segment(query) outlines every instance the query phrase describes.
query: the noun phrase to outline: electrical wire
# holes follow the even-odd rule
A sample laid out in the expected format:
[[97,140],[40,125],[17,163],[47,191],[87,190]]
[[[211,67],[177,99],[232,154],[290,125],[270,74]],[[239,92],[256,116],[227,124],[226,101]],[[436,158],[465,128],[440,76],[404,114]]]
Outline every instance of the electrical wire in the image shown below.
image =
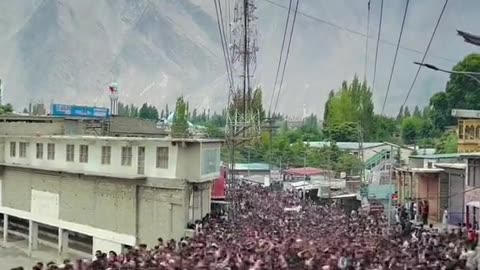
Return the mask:
[[297,0],[295,10],[293,19],[290,33],[289,40],[286,53],[285,60],[283,64],[283,67],[282,74],[279,87],[275,105],[273,112],[275,112],[278,105],[280,95],[281,95],[282,86],[283,84],[286,67],[290,50],[291,43],[293,35],[295,25],[297,14],[299,4],[300,0]]
[[388,96],[393,76],[394,72],[400,44],[406,19],[406,17],[410,0],[406,1],[405,9],[402,22],[399,36],[395,53],[394,60],[392,65],[391,72],[389,79],[385,96],[382,108],[381,114],[383,114]]
[[369,34],[370,16],[370,0],[368,2],[367,20],[367,25],[366,40],[365,51],[364,68],[364,80],[368,79],[367,78],[367,70],[368,54]]
[[219,7],[219,1],[217,4],[217,0],[214,0],[215,7],[216,11],[216,16],[219,33],[220,37],[223,54],[227,72],[227,76],[229,81],[230,88],[229,86],[229,97],[230,95],[234,85],[233,80],[233,78],[231,70],[231,66],[229,64],[230,62],[229,57],[228,48],[226,48],[226,43],[224,38],[225,36],[223,30],[222,32],[223,27],[223,23],[220,22],[223,20],[220,16]]
[[292,4],[292,0],[289,1],[289,6],[286,21],[283,35],[282,42],[279,59],[276,72],[274,84],[273,88],[270,102],[269,109],[268,111],[270,116],[271,108],[273,103],[277,85],[283,55],[284,47],[286,39],[287,32],[289,23],[291,8]]
[[[432,34],[428,44],[421,61],[421,64],[423,64],[430,48],[432,42],[434,38],[439,25],[449,0],[445,0],[445,2],[443,6],[440,14]],[[406,97],[402,105],[402,107],[404,107],[413,89],[417,79],[420,71],[423,65],[419,65],[414,78],[408,92]]]
[[[298,14],[302,16],[323,24],[328,25],[339,30],[343,31],[359,36],[366,38],[371,38],[367,34],[345,27],[315,16],[309,14],[303,11],[299,10]],[[454,63],[458,63],[458,60],[452,59],[438,55],[432,55],[431,57]],[[400,49],[420,54],[425,53],[421,50],[415,49],[410,47],[400,46]],[[262,0],[265,2],[283,9],[288,9],[288,7],[279,3],[277,3],[271,0]],[[380,42],[387,45],[392,46],[396,46],[395,42],[389,42],[391,41],[381,39]]]
[[381,0],[380,15],[379,22],[379,26],[377,38],[376,50],[375,55],[374,70],[372,88],[372,92],[374,92],[375,91],[376,75],[377,66],[378,54],[380,40],[381,30],[383,15],[383,6],[384,0]]

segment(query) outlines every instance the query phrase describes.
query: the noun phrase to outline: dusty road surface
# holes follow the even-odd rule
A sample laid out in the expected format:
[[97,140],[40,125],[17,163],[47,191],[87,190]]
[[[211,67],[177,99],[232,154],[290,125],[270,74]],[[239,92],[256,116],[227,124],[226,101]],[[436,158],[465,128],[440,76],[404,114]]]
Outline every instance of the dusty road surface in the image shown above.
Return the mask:
[[5,248],[0,246],[0,270],[9,270],[14,267],[23,266],[25,270],[26,269],[31,269],[31,268],[36,262],[35,260],[27,257],[24,253],[19,250],[15,248]]

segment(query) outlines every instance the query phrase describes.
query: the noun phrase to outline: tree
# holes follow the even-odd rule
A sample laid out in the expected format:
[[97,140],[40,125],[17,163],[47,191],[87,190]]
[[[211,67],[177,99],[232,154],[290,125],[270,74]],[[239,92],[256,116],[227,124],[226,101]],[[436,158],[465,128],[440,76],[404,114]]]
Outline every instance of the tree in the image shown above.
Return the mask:
[[171,129],[171,136],[174,137],[180,138],[187,137],[188,135],[188,121],[187,117],[186,104],[184,101],[183,96],[182,96],[177,99],[176,106]]
[[436,152],[438,154],[452,153],[456,153],[457,152],[457,148],[458,140],[456,134],[452,133],[444,133],[435,146]]
[[411,114],[408,106],[405,106],[404,111],[403,117],[406,118],[411,117]]
[[353,122],[346,122],[328,127],[325,131],[326,135],[332,140],[338,142],[347,142],[358,141],[359,139],[359,135],[358,124]]
[[403,109],[404,111],[403,104],[400,108],[399,113],[398,112],[396,119],[398,120],[396,121],[401,121],[401,119],[403,119],[404,114]]
[[422,117],[422,114],[419,109],[418,105],[416,105],[414,109],[413,116],[416,117],[420,117],[418,118]]
[[[444,130],[446,126],[455,124],[455,120],[451,115],[451,109],[461,109],[480,110],[480,91],[478,91],[480,84],[475,80],[468,76],[461,74],[451,74],[450,78],[445,87],[445,91],[434,94],[430,99],[430,117],[435,129]],[[463,60],[456,64],[453,68],[454,71],[465,72],[480,72],[480,54],[468,54]]]
[[372,135],[372,130],[373,126],[372,119],[374,115],[373,109],[372,94],[365,80],[361,84],[356,75],[350,84],[345,81],[343,82],[341,87],[330,100],[329,98],[328,102],[327,111],[324,120],[326,123],[326,128],[330,129],[343,123],[347,122],[360,124],[363,130],[365,139],[368,140]]
[[409,118],[404,118],[402,121],[401,128],[401,132],[404,143],[408,144],[412,144],[415,143],[418,138],[420,138],[420,131],[422,127],[423,123],[422,119],[415,117],[407,117]]
[[323,126],[326,127],[328,126],[329,110],[332,98],[333,99],[335,95],[335,94],[334,90],[331,90],[329,94],[328,98],[325,104],[324,111],[323,120],[324,118]]
[[0,105],[0,115],[4,114],[8,114],[13,113],[14,109],[13,111],[13,106],[9,103],[5,104],[7,105]]

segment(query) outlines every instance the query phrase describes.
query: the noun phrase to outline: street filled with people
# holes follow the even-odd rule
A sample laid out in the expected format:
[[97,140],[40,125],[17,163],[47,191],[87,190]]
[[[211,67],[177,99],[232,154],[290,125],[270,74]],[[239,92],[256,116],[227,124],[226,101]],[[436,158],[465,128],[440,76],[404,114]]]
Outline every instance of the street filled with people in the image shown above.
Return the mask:
[[151,247],[141,244],[121,254],[110,251],[97,251],[95,260],[66,261],[62,264],[48,263],[34,265],[33,270],[48,269],[111,270],[130,269],[158,269],[165,270],[198,269],[236,269],[240,270],[285,269],[476,269],[480,262],[477,258],[476,247],[476,238],[472,238],[466,227],[459,227],[445,231],[428,226],[423,227],[396,225],[388,226],[387,220],[383,214],[361,211],[346,211],[336,204],[319,204],[303,198],[298,193],[287,191],[277,191],[257,185],[241,184],[230,189],[228,194],[231,204],[224,215],[211,215],[196,223],[194,236],[180,239],[176,241],[159,239],[157,246]]

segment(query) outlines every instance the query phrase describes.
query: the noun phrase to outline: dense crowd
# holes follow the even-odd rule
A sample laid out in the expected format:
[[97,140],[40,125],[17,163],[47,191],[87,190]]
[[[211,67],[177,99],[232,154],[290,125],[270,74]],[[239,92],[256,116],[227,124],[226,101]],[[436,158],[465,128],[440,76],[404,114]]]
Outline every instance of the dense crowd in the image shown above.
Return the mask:
[[400,226],[387,226],[385,217],[380,214],[371,214],[360,211],[345,211],[335,205],[320,205],[303,199],[296,193],[275,191],[255,185],[243,185],[230,192],[233,203],[225,216],[211,216],[196,224],[195,235],[191,238],[183,238],[178,241],[158,239],[158,244],[154,247],[140,245],[122,254],[96,252],[97,260],[89,261],[64,262],[63,266],[49,265],[36,265],[32,269],[77,269],[82,270],[159,269],[163,270],[190,269],[240,270],[287,269],[477,269],[477,258],[475,248],[476,244],[468,241],[467,232],[463,227],[444,232],[429,227],[421,228],[410,227],[406,230]]

